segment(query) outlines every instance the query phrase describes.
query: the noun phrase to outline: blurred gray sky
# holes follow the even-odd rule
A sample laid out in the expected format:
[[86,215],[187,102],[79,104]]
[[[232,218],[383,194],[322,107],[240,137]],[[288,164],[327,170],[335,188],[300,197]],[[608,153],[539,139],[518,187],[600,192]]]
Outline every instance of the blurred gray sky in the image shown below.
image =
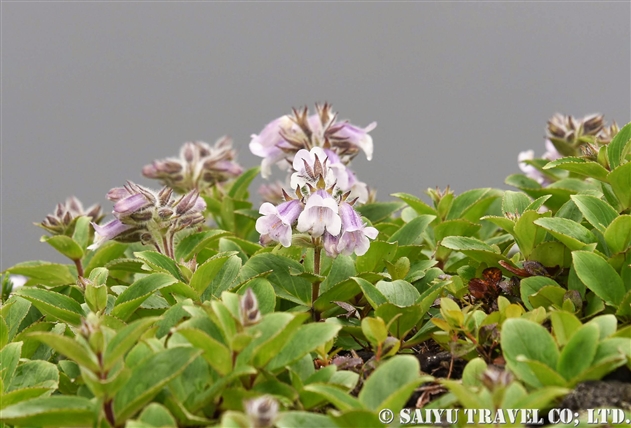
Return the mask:
[[248,153],[249,135],[260,131],[266,123],[296,107],[327,101],[345,118],[360,126],[377,121],[373,136],[376,150],[370,163],[361,154],[353,164],[360,179],[377,188],[380,200],[391,200],[390,193],[402,191],[420,195],[429,187],[450,185],[459,192],[476,187],[504,187],[504,177],[518,171],[516,157],[520,150],[532,149],[542,155],[545,122],[555,111],[579,116],[598,111],[622,125],[630,120],[631,9],[630,2],[364,3],[316,3],[52,2],[2,2],[2,206],[1,269],[21,261],[38,259],[63,261],[37,239],[43,234],[32,222],[41,220],[69,195],[77,195],[87,206],[98,201],[108,213],[112,209],[104,193],[129,179],[159,187],[140,176],[141,167],[153,159],[176,155],[182,142],[195,139],[212,142],[224,133],[233,136],[240,162],[248,168],[261,161]]

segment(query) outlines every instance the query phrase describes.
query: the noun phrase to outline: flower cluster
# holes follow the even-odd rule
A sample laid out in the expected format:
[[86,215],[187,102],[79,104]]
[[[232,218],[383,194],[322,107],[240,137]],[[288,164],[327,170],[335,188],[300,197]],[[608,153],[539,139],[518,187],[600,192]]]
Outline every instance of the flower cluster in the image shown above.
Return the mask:
[[239,176],[243,170],[241,166],[235,162],[236,153],[232,146],[232,139],[224,136],[217,141],[213,147],[202,141],[187,142],[181,147],[179,158],[168,158],[154,161],[143,168],[142,172],[145,177],[159,180],[162,184],[171,188],[180,193],[184,193],[194,190],[202,191],[206,188]]
[[358,202],[365,202],[369,195],[366,184],[358,181],[354,173],[348,166],[351,160],[363,149],[369,161],[372,157],[373,147],[372,137],[368,133],[376,127],[375,121],[364,128],[360,128],[345,121],[337,121],[337,114],[332,111],[329,104],[316,105],[317,114],[309,115],[306,107],[300,111],[294,110],[292,115],[285,115],[269,123],[258,135],[253,134],[250,144],[250,149],[253,154],[263,158],[261,174],[265,179],[271,175],[271,167],[275,164],[282,168],[286,167],[287,163],[292,164],[298,153],[302,150],[310,150],[316,147],[322,148],[328,158],[328,163],[337,181],[337,187],[344,192],[351,191],[354,198],[358,198]]
[[[592,158],[598,153],[599,145],[608,144],[617,133],[619,129],[614,121],[609,127],[605,126],[604,116],[599,114],[588,115],[581,119],[577,119],[571,116],[565,116],[561,114],[555,114],[547,123],[545,146],[546,151],[541,158],[547,161],[553,161],[565,156],[574,156],[581,155]],[[549,179],[543,172],[528,162],[536,158],[533,150],[519,152],[518,159],[520,169],[529,177],[542,184],[549,184]]]
[[340,254],[349,255],[353,252],[358,255],[364,255],[370,246],[368,238],[375,239],[378,233],[375,228],[366,226],[353,206],[357,199],[350,200],[351,191],[342,192],[337,186],[337,173],[324,149],[315,146],[309,151],[302,149],[297,152],[293,162],[294,172],[291,177],[291,183],[296,192],[294,198],[283,190],[285,201],[276,206],[268,202],[262,204],[259,211],[263,216],[256,221],[256,229],[261,235],[261,243],[265,244],[274,241],[286,247],[291,245],[293,228],[300,232],[309,234],[314,242],[321,243],[329,256],[334,257]]
[[40,223],[34,223],[51,233],[55,235],[70,235],[73,233],[75,220],[81,216],[85,216],[89,217],[91,221],[96,222],[100,221],[103,216],[100,205],[96,204],[91,206],[87,209],[84,209],[82,203],[75,197],[73,196],[68,198],[64,204],[59,203],[55,209],[54,213],[47,215],[45,219]]
[[114,188],[109,191],[107,196],[110,201],[114,202],[113,216],[116,218],[103,226],[93,223],[96,233],[94,244],[88,248],[95,249],[105,241],[113,239],[122,242],[140,242],[154,245],[158,251],[168,255],[172,255],[174,234],[182,230],[202,224],[205,220],[203,213],[206,207],[206,203],[199,195],[198,191],[194,190],[177,198],[173,198],[173,189],[166,187],[156,192],[134,183],[128,182],[127,186]]

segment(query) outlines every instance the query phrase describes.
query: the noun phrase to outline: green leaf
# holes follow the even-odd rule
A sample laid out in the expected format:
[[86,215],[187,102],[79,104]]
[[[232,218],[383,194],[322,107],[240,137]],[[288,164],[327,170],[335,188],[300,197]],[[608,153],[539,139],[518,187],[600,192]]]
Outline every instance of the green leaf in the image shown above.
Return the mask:
[[39,386],[40,387],[31,387],[14,390],[10,392],[3,394],[2,399],[0,402],[0,410],[4,408],[20,402],[24,401],[44,395],[48,396],[56,388],[52,388]]
[[551,368],[556,368],[559,356],[559,352],[553,338],[544,327],[534,322],[525,319],[517,318],[510,318],[504,322],[501,329],[502,347],[503,354],[511,371],[528,384],[535,387],[540,387],[542,384],[528,365],[523,362],[518,361],[518,357],[523,356],[528,359],[541,362]]
[[628,162],[617,167],[610,172],[608,176],[608,179],[611,185],[613,191],[624,209],[631,207],[631,162]]
[[276,297],[273,286],[271,284],[266,278],[255,278],[245,283],[237,292],[241,297],[245,294],[248,288],[250,288],[258,300],[259,310],[263,315],[273,312],[276,305]]
[[137,343],[139,338],[149,330],[151,325],[159,318],[153,317],[146,317],[132,322],[117,332],[115,336],[111,338],[104,351],[103,364],[105,370],[110,370],[116,363],[122,357]]
[[11,425],[50,427],[69,426],[91,426],[95,423],[97,418],[96,409],[94,403],[86,398],[73,396],[55,395],[57,396],[44,397],[36,398],[18,403],[2,410],[2,421]]
[[479,219],[494,199],[502,196],[502,192],[496,189],[486,188],[467,190],[454,199],[448,214],[445,219],[450,220],[462,218],[474,222],[479,222]]
[[606,202],[600,199],[590,195],[572,195],[571,198],[589,223],[602,233],[605,233],[606,228],[618,217],[617,211]]
[[77,326],[81,324],[81,320],[84,315],[84,312],[78,302],[67,296],[52,291],[30,287],[22,287],[15,293],[28,300],[43,313],[70,324]]
[[404,193],[395,193],[390,195],[400,199],[406,203],[410,207],[420,215],[428,214],[431,215],[437,215],[436,210],[417,197],[410,194]]
[[364,272],[373,272],[378,271],[377,267],[385,261],[391,261],[396,253],[398,247],[398,243],[394,243],[379,241],[373,241],[365,254],[357,257],[356,262],[357,272],[361,273]]
[[388,331],[385,322],[380,318],[375,318],[370,317],[364,318],[361,322],[361,327],[362,331],[366,337],[375,347],[380,344],[384,342],[388,336]]
[[0,317],[0,349],[2,349],[9,341],[9,328],[5,321],[3,317]]
[[559,286],[548,285],[543,287],[534,294],[529,296],[529,300],[533,307],[534,308],[542,307],[547,309],[552,306],[561,307],[563,303],[563,299],[567,290]]
[[546,387],[550,386],[557,387],[564,387],[568,385],[567,380],[552,368],[545,364],[539,361],[529,359],[522,355],[519,355],[516,360],[528,367],[543,386]]
[[267,278],[274,288],[275,293],[279,297],[302,305],[311,306],[311,284],[307,279],[291,274],[291,272],[300,273],[305,271],[304,266],[297,261],[289,258],[269,253],[264,253],[255,255],[248,260],[241,269],[238,279],[239,282],[243,282],[260,274],[271,271]]
[[578,277],[586,286],[607,303],[616,307],[620,304],[626,292],[626,289],[620,277],[615,270],[606,260],[596,254],[585,251],[574,251],[572,254],[574,268]]
[[305,428],[339,428],[339,425],[334,422],[331,418],[325,415],[303,411],[290,411],[280,413],[278,419],[275,424],[278,428],[294,428],[298,427]]
[[367,427],[376,428],[385,426],[374,411],[366,409],[353,409],[330,417],[334,420],[338,427],[361,428]]
[[116,300],[115,305],[112,311],[112,315],[123,320],[129,318],[136,309],[157,290],[176,283],[177,279],[168,274],[160,273],[155,273],[144,277],[136,281],[120,294]]
[[556,168],[569,171],[579,175],[595,178],[601,181],[607,181],[607,177],[608,171],[603,166],[596,162],[582,158],[569,156],[547,163],[543,168],[545,170]]
[[399,245],[417,245],[421,243],[423,239],[421,235],[427,227],[436,217],[431,215],[420,215],[403,226],[388,239],[388,242],[398,242]]
[[201,296],[202,301],[208,300],[212,296],[219,297],[222,292],[229,290],[232,288],[238,275],[242,265],[242,261],[240,257],[229,257],[214,277],[209,286]]
[[386,297],[378,290],[376,286],[362,278],[356,277],[350,278],[357,283],[369,304],[375,309],[388,301]]
[[31,261],[17,264],[6,270],[8,272],[12,274],[23,275],[39,282],[44,285],[50,286],[74,284],[76,281],[76,276],[70,266],[59,264],[40,261]]
[[616,135],[612,140],[607,147],[607,154],[609,165],[612,170],[619,166],[624,161],[625,154],[629,149],[628,145],[631,138],[631,123],[624,126]]
[[434,227],[434,237],[437,242],[448,236],[472,236],[480,229],[480,225],[466,220],[458,219],[456,220],[450,220],[444,221]]
[[228,194],[232,198],[241,200],[246,198],[248,193],[248,188],[252,181],[256,178],[260,171],[260,167],[258,166],[249,169],[241,174],[233,183]]
[[333,405],[342,412],[354,409],[361,409],[362,407],[359,401],[348,393],[348,391],[340,387],[323,383],[313,383],[306,386],[304,389],[320,396]]
[[40,238],[40,242],[46,242],[58,251],[58,252],[72,260],[80,260],[83,256],[83,250],[78,243],[74,241],[71,237],[63,235],[57,235],[55,236],[43,236]]
[[84,268],[84,273],[87,277],[93,269],[97,267],[108,267],[107,264],[116,259],[121,258],[129,245],[113,241],[107,241],[93,253],[88,252],[88,256],[89,260],[87,264]]
[[221,375],[226,375],[232,371],[232,353],[227,347],[204,332],[198,329],[188,328],[178,329],[178,333],[183,335],[194,347],[204,351],[203,357],[213,369],[214,369]]
[[29,337],[37,340],[49,346],[59,353],[65,356],[96,373],[99,371],[99,365],[95,355],[88,349],[72,338],[48,332],[37,332],[29,334]]
[[57,389],[59,382],[59,372],[56,366],[50,362],[39,360],[25,361],[17,367],[14,377],[8,390],[9,392],[32,387],[42,387],[47,388],[51,391]]
[[483,386],[482,380],[482,374],[486,371],[488,367],[482,358],[476,357],[468,362],[463,371],[462,376],[462,385],[469,386],[479,387]]
[[337,305],[333,301],[348,301],[356,295],[362,292],[361,291],[360,287],[353,277],[334,285],[320,295],[316,300],[313,307],[318,311],[321,312]]
[[621,215],[610,223],[604,233],[604,239],[612,254],[620,253],[626,251],[631,244],[631,215]]
[[214,229],[206,231],[192,234],[185,237],[177,244],[175,252],[175,259],[179,261],[180,260],[188,261],[194,256],[213,242],[224,236],[230,235],[230,232],[222,230]]
[[391,282],[383,281],[377,282],[376,287],[388,301],[400,307],[410,306],[414,304],[420,296],[420,295],[417,289],[405,280],[396,280]]
[[321,284],[320,288],[321,292],[324,292],[336,284],[356,275],[355,263],[354,259],[350,256],[338,255],[333,261],[329,272],[325,279]]
[[235,252],[228,252],[224,253],[220,253],[212,257],[197,267],[197,268],[190,280],[190,286],[201,296],[224,265],[229,259],[239,259]]
[[131,376],[115,397],[113,407],[116,421],[123,421],[132,416],[154,397],[169,382],[178,375],[203,352],[193,347],[174,347],[154,354],[140,362],[134,369]]
[[328,323],[312,323],[300,327],[287,343],[281,348],[279,353],[268,363],[267,369],[271,371],[275,371],[286,366],[290,365],[335,337],[342,326]]
[[22,342],[17,342],[6,345],[0,352],[0,380],[2,381],[0,384],[0,392],[8,392],[10,386],[21,354]]
[[513,234],[521,252],[525,258],[529,258],[530,255],[535,247],[541,243],[545,237],[546,233],[545,231],[535,226],[537,220],[550,215],[549,213],[541,214],[535,211],[526,211],[516,220]]
[[91,223],[91,218],[86,216],[80,216],[75,219],[75,225],[72,237],[73,241],[77,243],[82,250],[82,253],[84,253],[89,243]]
[[291,339],[299,327],[305,320],[309,314],[299,314],[293,315],[286,312],[276,312],[264,316],[261,322],[249,328],[249,332],[255,337],[243,351],[238,355],[236,365],[241,366],[252,363],[255,367],[263,367],[275,356],[282,345]]
[[550,313],[550,318],[552,325],[552,329],[556,338],[558,345],[562,347],[566,345],[572,336],[582,325],[579,319],[573,314],[562,311],[554,311]]
[[31,307],[31,303],[27,300],[16,295],[12,295],[0,308],[0,314],[4,319],[8,327],[8,340],[12,341],[16,334],[21,323],[27,315]]
[[392,303],[385,303],[377,308],[375,311],[375,316],[381,317],[385,323],[390,325],[388,329],[391,335],[399,339],[404,339],[409,331],[422,319],[426,312],[419,304],[412,305],[404,307],[399,307]]
[[577,376],[585,370],[590,367],[597,351],[600,330],[597,324],[587,323],[575,332],[561,352],[557,365],[557,370],[565,379],[569,380]]
[[419,375],[420,371],[419,361],[414,357],[409,355],[396,355],[382,364],[368,377],[358,397],[363,406],[368,409],[379,409],[388,408],[397,413],[404,405],[410,396],[412,392],[419,384],[432,378]]
[[502,203],[502,212],[505,214],[517,214],[521,215],[531,203],[531,200],[528,196],[521,192],[505,191],[503,196]]
[[377,202],[363,205],[356,207],[356,211],[361,215],[369,219],[371,223],[376,223],[381,221],[387,218],[397,211],[404,207],[404,204],[399,202]]
[[473,394],[471,389],[468,388],[458,381],[444,379],[440,379],[438,382],[448,388],[451,393],[455,395],[459,402],[466,408],[481,409],[489,406],[489,405],[481,394]]
[[182,274],[174,260],[158,252],[149,250],[150,251],[134,252],[134,256],[140,259],[150,267],[155,272],[166,273],[181,281],[183,280]]
[[476,251],[497,252],[494,248],[483,242],[475,238],[469,237],[463,237],[449,236],[440,243],[447,248],[454,250],[461,251]]
[[148,426],[153,427],[171,427],[175,428],[177,425],[175,420],[165,407],[157,403],[151,403],[145,407],[138,418],[138,422],[144,427]]
[[580,250],[587,247],[589,245],[597,242],[594,234],[580,224],[568,219],[562,218],[541,218],[533,222],[536,224],[546,230],[565,245],[571,250]]

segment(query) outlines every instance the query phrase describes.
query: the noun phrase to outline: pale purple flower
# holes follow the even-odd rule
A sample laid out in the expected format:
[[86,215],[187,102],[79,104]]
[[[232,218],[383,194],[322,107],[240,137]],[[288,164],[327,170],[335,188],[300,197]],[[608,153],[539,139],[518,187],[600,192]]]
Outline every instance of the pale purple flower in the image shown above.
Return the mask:
[[323,237],[323,246],[328,256],[334,258],[339,255],[337,248],[339,241],[339,236],[334,236],[327,232],[324,232]]
[[123,223],[119,219],[115,219],[104,225],[99,225],[95,223],[92,223],[96,233],[95,234],[94,243],[87,248],[94,251],[96,249],[106,241],[113,239],[122,233],[134,227]]
[[360,148],[364,151],[368,160],[372,160],[373,150],[373,144],[372,137],[367,133],[376,128],[377,122],[373,122],[364,128],[360,128],[349,123],[345,123],[344,125],[335,135],[346,140],[350,144]]
[[518,157],[519,167],[526,176],[542,184],[546,181],[544,174],[532,165],[525,162],[525,161],[534,159],[534,150],[527,150],[519,153]]
[[291,188],[302,187],[308,183],[315,186],[321,175],[324,180],[326,188],[335,184],[336,178],[327,161],[327,155],[323,149],[319,147],[314,147],[309,151],[302,149],[297,152],[293,162],[293,167],[296,172],[292,174],[290,181]]
[[285,115],[271,122],[262,130],[260,134],[252,134],[249,146],[251,152],[255,155],[264,158],[261,167],[261,173],[264,178],[268,178],[271,174],[271,166],[284,158],[285,154],[281,148],[286,141],[281,134],[281,130],[287,132],[292,129],[295,125],[289,116]]
[[303,207],[302,203],[298,200],[291,200],[278,205],[277,207],[267,202],[262,204],[259,211],[263,216],[257,219],[255,227],[257,231],[261,234],[261,243],[266,243],[270,241],[280,242],[285,247],[291,246],[292,226],[302,211]]
[[117,201],[114,206],[113,210],[114,214],[118,218],[124,217],[143,209],[153,205],[143,194],[139,193],[124,198]]
[[269,202],[274,204],[278,204],[283,202],[283,191],[285,184],[278,180],[276,182],[272,183],[261,184],[258,190],[259,196],[260,194],[264,202]]
[[334,198],[324,190],[318,190],[309,196],[304,210],[298,218],[297,230],[301,232],[308,232],[314,237],[322,236],[325,230],[333,235],[339,235],[341,227],[341,220],[338,214],[338,205]]
[[377,229],[373,227],[366,227],[361,218],[351,205],[346,202],[342,202],[339,206],[339,214],[341,218],[342,226],[342,233],[339,238],[336,249],[339,254],[349,255],[355,252],[356,255],[360,256],[364,254],[368,251],[370,244],[368,238],[373,239],[377,237],[378,233]]
[[547,160],[552,161],[559,159],[563,157],[563,155],[559,153],[553,143],[548,139],[545,142],[546,151],[542,158]]

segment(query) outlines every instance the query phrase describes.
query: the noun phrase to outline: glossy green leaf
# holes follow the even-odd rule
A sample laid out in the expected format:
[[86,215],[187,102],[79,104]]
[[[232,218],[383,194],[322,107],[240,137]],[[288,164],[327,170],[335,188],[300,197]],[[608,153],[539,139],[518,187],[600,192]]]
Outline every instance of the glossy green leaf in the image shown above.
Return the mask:
[[392,261],[392,259],[395,255],[398,247],[398,243],[394,243],[379,241],[372,241],[369,250],[363,255],[357,257],[356,261],[357,273],[368,272],[374,272],[378,270],[377,267],[386,261]]
[[522,355],[519,355],[516,360],[528,367],[543,387],[564,387],[568,385],[567,379],[562,376],[554,369],[539,361],[529,359]]
[[361,329],[366,338],[376,347],[377,345],[381,344],[385,341],[388,336],[388,331],[385,322],[380,318],[376,318],[368,317],[361,320]]
[[617,307],[621,302],[626,292],[626,289],[620,277],[611,265],[608,264],[606,260],[596,254],[585,251],[575,251],[572,253],[573,261],[573,266],[579,279],[593,292],[607,303]]
[[404,207],[404,204],[399,202],[376,202],[358,206],[355,210],[359,212],[359,214],[367,218],[372,223],[380,222],[387,218],[397,211]]
[[312,392],[320,396],[333,405],[341,411],[345,411],[362,408],[362,406],[358,400],[352,396],[348,394],[348,391],[337,386],[323,383],[313,383],[306,386],[304,390]]
[[542,168],[545,170],[556,168],[569,171],[579,175],[595,178],[602,181],[606,181],[608,172],[603,166],[596,162],[583,158],[568,156],[548,163]]
[[112,311],[112,315],[123,320],[128,319],[139,306],[155,292],[155,291],[173,284],[178,280],[169,274],[161,273],[155,273],[144,277],[136,281],[120,294],[116,300],[115,305]]
[[148,265],[152,271],[169,274],[179,280],[183,280],[182,274],[174,260],[163,254],[153,251],[144,251],[140,252],[134,252],[134,255]]
[[540,218],[542,219],[535,220],[534,223],[546,230],[565,245],[572,250],[579,250],[584,248],[591,244],[596,243],[596,238],[593,233],[578,223],[564,218]]
[[231,258],[237,257],[234,252],[230,252],[226,253],[220,253],[212,257],[199,266],[197,268],[190,281],[190,286],[201,296],[205,290],[207,288],[226,262]]
[[625,153],[628,153],[629,149],[629,142],[631,139],[631,123],[624,126],[616,135],[612,140],[607,147],[607,154],[609,165],[612,170],[619,166],[623,162]]
[[117,332],[115,336],[111,338],[104,351],[103,360],[103,365],[105,370],[111,369],[116,363],[122,357],[137,343],[139,338],[149,330],[151,325],[159,319],[155,317],[147,317],[132,322]]
[[7,345],[0,351],[0,381],[1,379],[0,389],[3,387],[6,393],[9,389],[20,358],[22,346],[22,342],[15,342]]
[[57,235],[53,236],[42,236],[39,242],[46,242],[58,251],[58,252],[72,260],[80,260],[83,256],[83,250],[80,245],[71,238],[71,237],[63,235]]
[[590,367],[597,351],[600,330],[598,324],[590,323],[583,326],[575,332],[561,352],[559,358],[557,365],[557,370],[564,378],[569,380],[577,376],[585,370]]
[[145,359],[135,367],[130,378],[116,395],[113,406],[116,421],[120,421],[129,418],[139,410],[155,396],[170,381],[181,373],[203,351],[190,347],[175,347],[158,352]]
[[621,215],[610,223],[604,233],[604,239],[612,254],[623,252],[627,250],[631,244],[631,215]]
[[615,209],[606,202],[600,199],[590,195],[573,195],[571,198],[579,209],[585,218],[591,225],[602,233],[604,233],[607,227],[615,220],[618,215]]
[[508,366],[512,372],[529,385],[537,387],[542,385],[540,381],[535,375],[528,365],[522,361],[518,361],[518,357],[522,356],[530,360],[538,361],[553,369],[556,368],[559,356],[559,352],[553,338],[544,327],[534,322],[520,318],[510,318],[504,322],[501,329],[502,347],[503,354]]
[[31,302],[14,294],[0,307],[0,314],[4,319],[8,327],[8,340],[11,341],[15,336],[21,323],[27,315],[31,307]]
[[502,200],[502,212],[505,214],[517,214],[521,215],[531,203],[531,200],[528,196],[521,192],[505,191]]
[[29,337],[37,340],[49,346],[59,353],[67,357],[81,365],[95,372],[99,372],[99,364],[97,358],[91,351],[74,339],[69,337],[47,332],[39,332],[35,333],[31,333]]
[[[166,408],[160,404],[156,403],[151,403],[145,407],[138,417],[138,428],[143,427],[158,427],[163,428],[167,427],[172,428],[178,427],[176,421]],[[129,427],[128,423],[127,427]]]
[[579,319],[573,314],[561,311],[554,311],[550,313],[550,318],[554,335],[559,346],[565,346],[573,335],[582,325]]
[[515,240],[520,250],[525,258],[529,258],[530,255],[535,247],[541,243],[545,237],[546,232],[535,225],[537,220],[550,215],[547,213],[541,214],[535,211],[526,211],[515,221],[514,234]]
[[11,425],[30,426],[49,427],[92,426],[95,422],[97,418],[96,409],[94,403],[86,398],[74,396],[55,395],[55,396],[36,398],[18,403],[2,410],[2,421]]
[[401,307],[409,306],[414,304],[420,296],[418,290],[408,282],[403,280],[396,280],[391,282],[385,281],[379,281],[375,286],[387,300],[389,302]]
[[403,226],[388,239],[388,242],[398,242],[399,245],[417,245],[421,243],[423,239],[422,234],[430,223],[436,218],[436,216],[428,215],[420,215]]
[[16,294],[30,301],[38,310],[47,315],[76,326],[81,325],[81,318],[85,315],[78,302],[67,296],[52,291],[30,287],[21,287]]
[[76,276],[73,270],[74,266],[58,264],[40,261],[31,261],[16,264],[8,269],[6,271],[12,274],[23,275],[39,282],[44,285],[52,286],[74,284],[76,281]]
[[405,202],[408,206],[412,208],[420,215],[428,214],[431,215],[437,215],[436,210],[417,197],[410,194],[404,193],[395,193],[390,195],[400,199]]
[[350,256],[338,255],[333,261],[329,272],[324,281],[322,281],[320,288],[321,292],[324,292],[336,284],[356,275],[355,263],[354,259]]
[[557,307],[562,307],[564,297],[567,290],[559,286],[547,285],[542,288],[532,295],[528,297],[528,299],[533,307],[534,308],[542,307],[547,309],[552,306]]
[[421,306],[418,304],[402,307],[396,305],[392,303],[385,303],[377,308],[375,311],[375,316],[382,318],[386,324],[389,324],[389,331],[391,335],[399,339],[404,339],[412,328],[416,326],[426,313]]
[[472,236],[480,229],[480,225],[463,219],[458,219],[456,220],[448,220],[440,223],[434,227],[434,237],[437,242],[448,236]]
[[468,220],[472,222],[478,222],[486,209],[492,203],[494,199],[502,196],[502,192],[496,189],[486,188],[479,189],[474,189],[466,191],[459,195],[454,199],[449,212],[446,217],[446,220],[451,220],[460,218]]
[[617,167],[608,174],[608,179],[612,189],[624,209],[631,207],[631,162],[628,162]]
[[397,413],[404,405],[414,389],[421,383],[433,378],[420,376],[420,368],[418,360],[414,356],[406,355],[396,355],[379,366],[367,379],[358,397],[363,406],[368,409],[379,409],[388,408]]
[[188,235],[177,244],[175,251],[175,259],[187,261],[215,241],[224,236],[230,235],[230,233],[224,230],[214,229]]
[[366,299],[373,308],[374,310],[381,305],[388,302],[386,296],[374,285],[362,278],[354,277],[350,279],[352,279],[360,288]]
[[248,188],[251,183],[258,175],[260,171],[260,165],[249,169],[245,171],[235,180],[230,189],[228,193],[229,196],[235,199],[245,199],[248,193]]
[[227,347],[204,332],[198,329],[188,328],[181,329],[178,329],[178,333],[183,335],[194,347],[204,351],[203,356],[206,361],[221,375],[227,375],[232,369],[232,353]]

